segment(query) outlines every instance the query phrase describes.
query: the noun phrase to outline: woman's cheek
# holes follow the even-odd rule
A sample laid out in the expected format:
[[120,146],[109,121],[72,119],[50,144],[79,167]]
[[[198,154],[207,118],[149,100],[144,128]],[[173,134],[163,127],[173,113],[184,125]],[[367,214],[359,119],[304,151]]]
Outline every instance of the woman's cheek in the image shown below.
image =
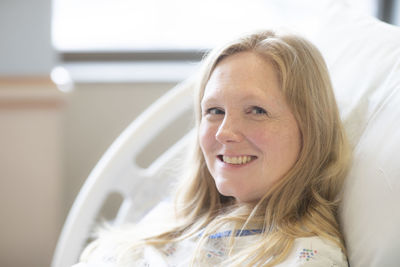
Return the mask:
[[255,144],[263,146],[263,145],[267,144],[269,139],[270,139],[269,135],[271,134],[271,129],[268,129],[268,127],[255,127],[247,126],[245,131],[244,134],[248,140]]
[[210,140],[209,134],[210,128],[207,122],[202,120],[199,127],[199,135],[198,135],[200,146],[203,152],[204,153],[205,153],[205,149],[209,146]]
[[199,133],[199,143],[204,155],[207,156],[207,154],[212,153],[213,151],[216,147],[216,141],[215,134],[216,136],[217,127],[214,123],[206,121],[200,124]]

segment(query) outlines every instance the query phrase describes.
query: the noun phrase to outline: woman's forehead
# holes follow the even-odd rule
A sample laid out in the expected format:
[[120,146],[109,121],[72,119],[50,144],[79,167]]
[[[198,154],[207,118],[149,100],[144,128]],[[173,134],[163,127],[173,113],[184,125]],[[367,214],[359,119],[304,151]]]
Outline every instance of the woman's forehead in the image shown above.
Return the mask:
[[202,100],[224,97],[228,94],[230,96],[236,96],[243,99],[252,98],[278,96],[281,92],[276,72],[272,64],[263,58],[252,52],[241,52],[223,59],[222,61],[218,63],[211,75],[205,87]]

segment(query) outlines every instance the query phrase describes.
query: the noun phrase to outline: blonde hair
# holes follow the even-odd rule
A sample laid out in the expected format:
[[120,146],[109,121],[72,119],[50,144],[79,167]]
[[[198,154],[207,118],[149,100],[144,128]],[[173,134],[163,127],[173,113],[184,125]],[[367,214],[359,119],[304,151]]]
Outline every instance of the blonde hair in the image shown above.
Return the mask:
[[[199,81],[196,86],[197,91],[195,104],[196,126],[198,128],[201,118],[200,102],[203,96],[205,87],[214,69],[222,59],[241,52],[252,52],[268,60],[274,67],[279,78],[281,89],[298,123],[302,138],[302,147],[297,161],[285,176],[273,185],[271,189],[255,204],[235,204],[232,198],[221,195],[216,188],[214,181],[208,170],[197,139],[193,143],[193,156],[187,173],[181,181],[176,194],[175,207],[177,222],[174,228],[156,236],[152,236],[137,242],[132,248],[147,244],[159,246],[194,236],[203,230],[203,235],[199,238],[198,247],[193,256],[193,264],[201,262],[201,248],[207,241],[207,235],[228,227],[233,230],[255,224],[261,226],[263,231],[259,236],[259,241],[249,245],[246,249],[230,254],[227,260],[220,264],[224,266],[272,266],[284,260],[291,248],[295,239],[300,237],[321,236],[334,242],[345,251],[343,239],[340,232],[337,217],[337,211],[340,198],[340,193],[350,160],[350,151],[340,118],[327,68],[322,56],[316,47],[301,37],[291,34],[279,34],[272,31],[264,31],[245,36],[212,51],[204,61]],[[229,243],[233,248],[235,238],[232,234]]]

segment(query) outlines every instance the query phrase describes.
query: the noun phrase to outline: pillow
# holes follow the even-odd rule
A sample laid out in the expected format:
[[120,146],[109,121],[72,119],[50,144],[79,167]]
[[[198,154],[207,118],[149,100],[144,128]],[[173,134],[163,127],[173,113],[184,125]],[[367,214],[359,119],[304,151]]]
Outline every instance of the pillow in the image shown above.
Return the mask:
[[400,150],[400,29],[353,10],[340,1],[326,1],[326,8],[317,30],[307,36],[320,49],[326,60],[330,71],[339,107],[349,138],[354,150],[352,167],[346,181],[340,214],[341,222],[348,250],[350,267],[372,266],[381,267],[400,266],[400,161],[397,157]]

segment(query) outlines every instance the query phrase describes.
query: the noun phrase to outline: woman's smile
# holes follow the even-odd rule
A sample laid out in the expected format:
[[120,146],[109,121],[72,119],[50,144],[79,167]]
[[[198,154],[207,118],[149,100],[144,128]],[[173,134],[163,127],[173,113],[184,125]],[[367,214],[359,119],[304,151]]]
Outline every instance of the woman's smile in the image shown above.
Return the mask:
[[246,155],[236,156],[218,155],[217,158],[221,161],[227,164],[238,165],[245,165],[249,163],[254,161],[257,157],[256,156]]

